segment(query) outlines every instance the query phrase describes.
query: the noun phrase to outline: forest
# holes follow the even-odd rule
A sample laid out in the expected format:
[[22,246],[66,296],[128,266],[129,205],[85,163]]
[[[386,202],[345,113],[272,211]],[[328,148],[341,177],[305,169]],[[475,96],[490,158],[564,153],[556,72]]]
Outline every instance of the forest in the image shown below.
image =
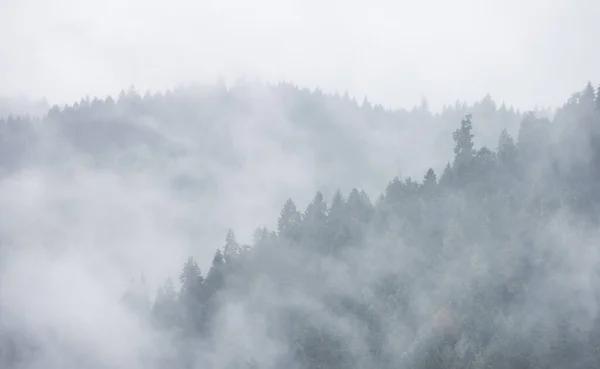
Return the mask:
[[[279,212],[266,212],[271,222],[256,225],[251,240],[238,239],[234,223],[220,234],[221,241],[210,240],[211,261],[200,261],[193,248],[180,262],[179,272],[165,279],[156,291],[135,269],[120,302],[146,334],[143,346],[135,354],[137,368],[296,368],[300,369],[367,368],[504,368],[508,369],[589,368],[600,366],[600,261],[596,246],[600,239],[600,91],[590,83],[553,112],[542,110],[522,112],[496,103],[488,96],[473,105],[459,102],[433,114],[425,103],[411,110],[390,111],[365,99],[361,104],[349,97],[302,89],[289,84],[270,86],[242,82],[235,86],[193,86],[142,96],[132,88],[115,99],[84,99],[70,106],[51,108],[44,117],[8,116],[0,122],[0,173],[3,181],[28,167],[57,165],[78,157],[90,168],[121,172],[149,170],[163,175],[170,189],[185,202],[199,192],[215,198],[223,184],[216,179],[224,169],[252,177],[248,155],[274,152],[250,144],[260,130],[260,142],[277,142],[283,151],[309,159],[315,176],[268,201],[279,201]],[[0,368],[41,368],[48,356],[47,340],[59,342],[59,332],[0,331]],[[96,359],[103,355],[65,346],[52,352],[72,352],[73,358],[50,367],[119,368]],[[284,180],[279,167],[264,168],[266,182]],[[0,233],[0,256],[10,255],[11,239]],[[0,319],[7,320],[13,312],[5,311],[0,299]],[[263,219],[248,211],[243,216],[262,223]],[[190,163],[172,171],[176,162]],[[239,141],[236,134],[251,138]]]

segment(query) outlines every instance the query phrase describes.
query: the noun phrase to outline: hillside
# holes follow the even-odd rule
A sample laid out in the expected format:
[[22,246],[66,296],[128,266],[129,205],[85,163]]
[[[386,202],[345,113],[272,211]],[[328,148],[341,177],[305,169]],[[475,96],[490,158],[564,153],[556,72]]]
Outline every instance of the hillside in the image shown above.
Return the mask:
[[[90,320],[100,311],[90,304],[51,305],[53,319],[44,320],[45,306],[37,307],[39,323],[78,320],[89,333],[59,325],[51,333],[33,332],[23,353],[11,353],[7,366],[35,362],[57,366],[175,368],[536,368],[593,367],[598,363],[597,276],[596,270],[600,193],[595,185],[600,177],[600,98],[591,85],[572,96],[551,119],[531,113],[521,114],[495,106],[489,99],[473,107],[459,106],[434,115],[423,109],[392,112],[347,98],[300,90],[291,86],[185,89],[161,95],[124,94],[118,99],[84,101],[66,109],[53,108],[43,120],[13,120],[3,123],[4,181],[10,181],[28,166],[56,168],[71,157],[87,164],[86,181],[71,172],[74,191],[98,181],[107,188],[94,202],[81,195],[82,206],[106,204],[135,231],[159,232],[150,227],[137,226],[131,209],[143,202],[151,180],[168,185],[175,198],[201,214],[206,228],[231,220],[224,242],[197,241],[204,249],[190,248],[189,258],[166,237],[177,233],[156,233],[159,242],[146,235],[133,257],[144,267],[144,276],[135,278],[123,298],[126,314],[105,291],[119,279],[88,281],[87,266],[99,276],[113,276],[92,261],[101,252],[74,241],[87,240],[78,227],[115,229],[102,216],[73,223],[74,238],[64,238],[69,247],[61,272],[32,279],[42,285],[47,277],[57,285],[82,276],[65,294],[80,293],[104,307],[101,327]],[[145,277],[161,275],[175,258],[185,263],[179,275],[171,274],[155,297]],[[128,197],[111,198],[127,176],[137,171],[145,175],[127,184],[140,192],[122,209],[115,205]],[[24,270],[32,270],[37,262],[5,252],[18,266],[5,265],[5,276],[24,281]],[[421,175],[395,176],[391,157],[404,157]],[[257,223],[252,243],[236,239],[236,222]],[[4,301],[25,303],[36,294],[12,286]],[[127,253],[117,234],[96,246]],[[478,141],[477,124],[488,120],[497,135],[492,143],[484,132]],[[257,186],[250,204],[236,203],[250,186]],[[108,180],[92,171],[115,173],[119,180]],[[310,199],[304,207],[293,196],[295,191]],[[371,190],[383,182],[385,190],[379,197]],[[110,354],[103,355],[92,349],[104,344]],[[218,248],[210,264],[201,259]],[[4,217],[2,229],[18,222]],[[212,213],[227,203],[224,215]],[[140,270],[119,270],[136,277]],[[280,211],[268,210],[278,200]],[[259,216],[254,213],[262,205],[266,210]],[[76,247],[87,247],[84,254],[77,253]]]

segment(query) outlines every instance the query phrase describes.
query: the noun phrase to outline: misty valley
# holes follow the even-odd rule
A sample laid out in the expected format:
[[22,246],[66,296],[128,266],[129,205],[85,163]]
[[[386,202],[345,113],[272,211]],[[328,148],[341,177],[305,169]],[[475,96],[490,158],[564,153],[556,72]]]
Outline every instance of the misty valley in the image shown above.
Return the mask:
[[141,93],[132,87],[116,96],[87,98],[66,106],[0,102],[0,369],[369,369],[551,369],[600,367],[600,91],[590,82],[558,108],[521,111],[487,96],[472,104],[457,101],[434,112],[425,101],[411,109],[390,109],[369,100],[285,83],[271,84],[241,80],[234,83],[192,84],[154,93]]

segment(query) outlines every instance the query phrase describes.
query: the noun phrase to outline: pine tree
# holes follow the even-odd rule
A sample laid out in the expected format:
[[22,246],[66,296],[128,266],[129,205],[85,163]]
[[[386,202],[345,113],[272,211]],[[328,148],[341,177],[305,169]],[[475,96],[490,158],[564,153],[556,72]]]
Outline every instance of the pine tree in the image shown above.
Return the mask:
[[452,167],[448,162],[445,168],[439,181],[440,186],[448,187],[452,186],[454,183],[454,175]]
[[507,164],[516,161],[516,146],[512,137],[508,133],[506,129],[503,129],[499,138],[497,146],[497,154],[499,162]]
[[429,189],[433,187],[437,184],[437,178],[433,168],[429,168],[424,177],[422,187],[423,185],[423,188]]
[[455,158],[454,167],[462,167],[468,165],[473,157],[475,152],[474,150],[473,135],[471,132],[472,128],[471,116],[469,113],[461,122],[461,127],[453,132],[453,138],[455,142],[454,152]]
[[306,208],[302,221],[301,227],[303,238],[303,245],[311,249],[318,250],[325,253],[329,253],[329,247],[327,244],[327,205],[324,200],[321,192],[317,192],[311,203]]
[[313,199],[313,200],[308,206],[305,212],[303,219],[303,223],[307,225],[320,225],[325,224],[327,217],[327,205],[324,201],[323,195],[319,190]]
[[301,215],[298,211],[294,202],[293,202],[291,198],[286,201],[280,215],[277,224],[277,230],[280,237],[284,238],[288,238],[293,240],[297,240],[298,233],[301,220]]
[[585,88],[582,92],[579,98],[579,104],[583,106],[584,109],[589,110],[593,110],[594,108],[596,97],[596,91],[595,91],[591,82],[588,82],[588,83]]
[[507,178],[514,177],[517,173],[517,148],[512,137],[508,133],[505,128],[501,133],[498,141],[497,150],[497,155],[496,155],[501,172],[501,176]]
[[344,213],[344,209],[345,201],[339,189],[335,193],[331,203],[331,207],[329,213],[329,220],[330,222],[339,220],[343,217]]
[[327,220],[327,246],[329,250],[325,252],[331,255],[333,255],[338,253],[341,249],[343,245],[347,242],[349,235],[347,216],[346,202],[340,191],[338,189],[333,197]]
[[225,279],[224,271],[225,259],[223,254],[221,250],[217,249],[213,258],[212,263],[206,278],[205,283],[209,291],[211,296],[222,288],[224,287]]
[[182,289],[185,289],[195,283],[197,279],[202,278],[200,268],[194,258],[190,256],[184,266],[180,274],[179,279],[182,285]]
[[180,274],[179,278],[182,285],[180,292],[180,302],[187,318],[197,326],[199,319],[199,312],[198,310],[203,301],[204,285],[204,279],[202,275],[201,270],[197,263],[193,257],[189,257],[184,266]]
[[350,217],[355,220],[362,223],[369,223],[373,215],[373,206],[366,192],[362,191],[358,191],[355,187],[350,193],[348,197],[347,204],[347,211]]
[[461,127],[453,132],[453,138],[455,142],[454,152],[455,156],[453,167],[454,181],[454,185],[464,186],[470,182],[472,176],[471,169],[473,158],[475,154],[473,139],[472,128],[471,115],[467,114],[461,121]]
[[226,235],[225,242],[223,249],[223,255],[225,262],[229,262],[234,260],[237,256],[241,254],[241,248],[237,241],[233,230],[229,229]]

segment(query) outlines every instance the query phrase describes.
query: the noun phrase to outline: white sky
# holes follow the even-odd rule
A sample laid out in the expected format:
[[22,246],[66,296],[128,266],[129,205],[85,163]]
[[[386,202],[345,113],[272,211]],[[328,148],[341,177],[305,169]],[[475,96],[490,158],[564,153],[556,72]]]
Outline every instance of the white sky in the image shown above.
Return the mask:
[[370,100],[391,107],[413,106],[425,95],[433,108],[460,98],[471,101],[489,93],[498,100],[524,108],[560,104],[573,92],[582,88],[588,80],[600,85],[600,56],[598,27],[594,25],[600,14],[600,0],[422,0],[416,1],[394,0],[347,1],[331,0],[202,0],[129,0],[0,0],[0,95],[23,94],[34,98],[47,97],[51,103],[69,102],[85,96],[114,94],[132,84],[141,89],[166,89],[180,82],[212,81],[220,74],[230,80],[243,75],[268,81],[286,80],[308,87],[319,86],[328,91],[347,91],[361,99],[366,93]]

